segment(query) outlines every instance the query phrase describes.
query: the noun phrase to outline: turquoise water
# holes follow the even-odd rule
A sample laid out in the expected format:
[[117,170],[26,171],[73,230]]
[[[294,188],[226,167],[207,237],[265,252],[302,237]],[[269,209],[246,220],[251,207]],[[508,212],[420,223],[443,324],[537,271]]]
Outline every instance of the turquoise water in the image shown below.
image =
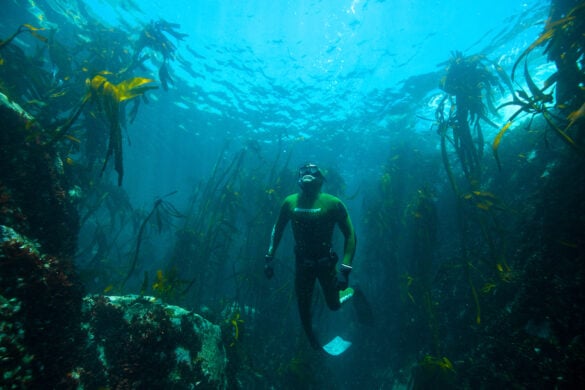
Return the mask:
[[[191,151],[198,150],[197,165],[210,166],[200,159],[212,160],[225,139],[243,145],[252,142],[274,154],[274,146],[286,150],[302,148],[295,161],[316,160],[325,165],[333,165],[351,181],[353,172],[376,165],[390,145],[411,132],[428,133],[432,124],[418,117],[432,118],[436,102],[442,93],[436,88],[445,64],[454,50],[468,55],[482,54],[509,69],[518,53],[526,47],[540,31],[548,11],[546,1],[449,2],[429,1],[199,1],[138,2],[132,1],[87,1],[86,9],[81,1],[22,1],[28,10],[27,21],[47,27],[69,23],[83,30],[91,17],[133,36],[150,21],[162,19],[180,25],[176,30],[187,35],[182,41],[169,36],[176,46],[175,59],[168,64],[174,83],[171,91],[150,93],[155,103],[142,108],[134,129],[129,128],[128,135],[136,146],[127,150],[128,189],[141,202],[150,202],[155,187],[181,188],[189,174],[182,167],[192,166]],[[153,76],[164,59],[155,52],[151,62],[145,65],[144,77]],[[157,183],[149,183],[139,172],[150,172],[158,178]],[[16,19],[2,23],[2,29],[8,31],[16,26]],[[434,149],[438,140],[429,134],[428,148]],[[92,39],[81,31],[77,38]]]
[[[179,31],[189,35],[177,44],[177,56],[188,63],[189,72],[176,62],[171,65],[176,82],[175,91],[157,95],[160,99],[154,122],[145,114],[140,115],[139,123],[155,124],[157,137],[181,137],[181,144],[192,144],[191,149],[219,145],[225,137],[245,145],[252,140],[268,150],[281,141],[280,148],[303,148],[297,160],[313,159],[341,170],[349,181],[355,169],[367,169],[378,161],[390,144],[412,132],[430,132],[430,122],[419,120],[416,115],[432,118],[438,96],[437,81],[452,51],[462,51],[465,55],[483,54],[509,69],[518,53],[538,34],[547,15],[547,1],[450,2],[428,1],[245,1],[202,1],[137,3],[133,2],[97,1],[88,3],[95,14],[114,26],[123,21],[134,28],[158,17],[180,25]],[[177,163],[175,158],[170,160],[150,151],[149,156],[164,172]],[[436,73],[431,82],[412,78]],[[439,141],[429,135],[429,148]],[[168,187],[180,185],[179,178],[169,183]],[[137,164],[145,169],[144,161],[138,159]],[[180,158],[188,165],[188,155]]]
[[[98,72],[118,84],[131,77],[151,78],[153,88],[123,107],[126,117],[121,126],[124,174],[121,188],[111,160],[100,177],[110,129],[102,106],[90,100],[68,135],[56,144],[59,179],[67,183],[65,199],[77,207],[81,218],[76,264],[88,293],[161,295],[172,303],[201,312],[234,333],[230,326],[242,327],[240,374],[251,384],[282,385],[281,372],[304,372],[296,354],[302,347],[292,285],[292,241],[288,230],[278,254],[275,280],[263,279],[262,262],[280,200],[296,188],[294,168],[308,161],[317,162],[326,174],[325,190],[340,196],[349,208],[359,239],[352,281],[360,284],[378,322],[372,327],[362,326],[347,309],[333,315],[315,312],[326,339],[339,335],[353,344],[338,360],[312,365],[315,376],[338,372],[337,388],[382,388],[407,386],[413,366],[448,356],[472,389],[484,372],[512,387],[516,373],[533,385],[539,361],[559,361],[553,353],[542,358],[532,351],[557,350],[561,332],[553,310],[541,308],[538,292],[550,263],[571,275],[572,250],[583,247],[571,221],[562,237],[554,234],[566,218],[565,203],[579,210],[579,200],[562,187],[577,176],[569,163],[564,174],[562,142],[539,115],[519,115],[500,143],[501,171],[490,151],[497,133],[520,106],[511,104],[481,118],[482,140],[473,129],[473,140],[457,154],[454,121],[442,155],[438,111],[446,94],[439,86],[454,53],[478,57],[492,74],[498,66],[509,76],[517,59],[543,31],[550,7],[549,1],[336,1],[262,1],[4,0],[0,36],[3,40],[25,23],[33,26],[0,51],[2,82],[24,80],[12,98],[46,124],[68,118],[89,88],[89,82]],[[511,89],[528,91],[526,73],[541,87],[555,69],[538,46],[518,65]],[[494,106],[511,101],[510,89],[494,87]],[[192,289],[181,296],[173,288],[191,283]],[[18,68],[20,50],[33,60]],[[469,150],[474,148],[480,156],[475,171]],[[452,98],[442,114],[456,111]],[[555,119],[565,128],[566,112]],[[572,302],[561,294],[554,304]],[[135,120],[130,120],[134,102],[138,102]],[[551,365],[546,372],[550,380],[556,367]],[[566,285],[559,283],[557,290],[570,291]],[[571,253],[557,261],[556,253]]]

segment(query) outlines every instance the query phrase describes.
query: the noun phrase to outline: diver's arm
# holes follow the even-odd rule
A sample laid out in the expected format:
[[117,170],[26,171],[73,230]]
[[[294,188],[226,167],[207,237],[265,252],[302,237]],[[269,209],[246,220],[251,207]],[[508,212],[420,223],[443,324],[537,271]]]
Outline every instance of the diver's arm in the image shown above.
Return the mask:
[[277,249],[280,242],[286,226],[289,220],[289,212],[290,206],[286,199],[281,208],[279,216],[272,230],[267,256],[273,257]]
[[344,204],[340,202],[339,206],[341,210],[341,218],[339,224],[340,229],[343,234],[345,239],[344,244],[344,253],[342,261],[342,265],[351,268],[352,262],[355,254],[357,241],[354,229],[350,217]]

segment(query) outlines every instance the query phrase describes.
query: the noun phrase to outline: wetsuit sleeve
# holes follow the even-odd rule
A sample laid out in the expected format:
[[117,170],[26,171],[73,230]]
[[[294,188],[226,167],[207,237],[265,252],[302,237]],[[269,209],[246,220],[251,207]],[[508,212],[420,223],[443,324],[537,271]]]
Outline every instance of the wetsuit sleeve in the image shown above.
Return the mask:
[[277,249],[282,237],[285,228],[290,218],[289,214],[290,208],[289,202],[286,198],[281,207],[279,215],[277,221],[273,227],[270,239],[270,242],[268,250],[267,255],[273,256]]
[[339,217],[338,224],[341,231],[344,236],[345,240],[344,245],[344,253],[342,263],[348,266],[351,266],[356,249],[357,242],[355,232],[348,212],[344,204],[340,201],[338,205],[339,211]]

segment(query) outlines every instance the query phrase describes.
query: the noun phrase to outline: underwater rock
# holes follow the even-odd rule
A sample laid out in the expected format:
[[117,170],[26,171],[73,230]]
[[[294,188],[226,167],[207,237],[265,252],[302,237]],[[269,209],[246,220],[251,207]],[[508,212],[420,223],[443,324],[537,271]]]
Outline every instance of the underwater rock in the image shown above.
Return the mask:
[[127,296],[110,296],[96,295],[83,297],[82,289],[75,276],[70,262],[43,253],[40,245],[9,227],[0,225],[0,373],[0,388],[70,388],[85,389],[108,388],[126,389],[135,388],[196,388],[223,389],[228,387],[226,353],[223,346],[220,328],[197,314],[176,306],[166,305],[151,297],[131,295]]
[[83,388],[196,388],[223,389],[228,387],[226,374],[227,358],[222,342],[220,328],[197,314],[176,306],[166,305],[152,297],[131,295],[125,296],[114,296],[92,295],[83,299],[81,328],[87,333],[84,345],[83,359],[71,374]]
[[79,218],[76,206],[77,199],[68,192],[72,186],[68,183],[68,177],[64,173],[58,145],[51,142],[55,132],[44,128],[33,117],[5,95],[0,92],[0,224],[9,226],[24,235],[39,242],[43,248],[43,252],[63,258],[73,258],[77,248],[77,236],[79,228]]
[[118,389],[143,388],[196,388],[222,389],[228,387],[226,373],[227,358],[223,347],[220,328],[196,314],[175,306],[165,305],[149,297],[129,296],[116,297],[96,296],[84,297],[83,288],[74,271],[72,259],[76,251],[79,220],[75,202],[77,197],[68,183],[56,145],[51,140],[55,131],[43,130],[35,119],[5,95],[0,92],[0,117],[2,124],[0,135],[0,388],[74,388],[81,389],[114,388]]
[[71,388],[71,383],[67,375],[77,363],[79,354],[81,303],[83,294],[73,272],[71,262],[42,253],[40,245],[9,227],[0,225],[0,373],[0,388]]

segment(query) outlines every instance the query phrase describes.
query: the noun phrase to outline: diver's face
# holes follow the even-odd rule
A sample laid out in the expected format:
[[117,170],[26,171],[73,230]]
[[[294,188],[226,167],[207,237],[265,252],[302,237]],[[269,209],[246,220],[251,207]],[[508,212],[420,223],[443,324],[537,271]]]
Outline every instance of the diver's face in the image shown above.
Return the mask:
[[312,194],[318,192],[321,188],[323,181],[322,177],[307,174],[300,177],[299,180],[299,185],[303,192]]
[[298,183],[303,192],[304,193],[313,194],[319,192],[323,183],[323,177],[321,172],[317,166],[313,164],[308,164],[299,168],[299,176]]

